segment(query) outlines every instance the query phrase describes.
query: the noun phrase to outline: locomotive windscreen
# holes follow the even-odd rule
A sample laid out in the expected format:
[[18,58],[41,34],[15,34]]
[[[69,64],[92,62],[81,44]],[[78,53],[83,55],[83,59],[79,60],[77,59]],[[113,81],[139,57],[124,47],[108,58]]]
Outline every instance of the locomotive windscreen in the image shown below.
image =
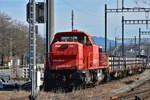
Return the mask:
[[[91,45],[91,43],[89,39],[86,35],[63,35],[59,37],[56,37],[54,40],[54,42],[79,42],[83,44],[84,45]],[[92,42],[93,42],[93,41],[92,40]]]

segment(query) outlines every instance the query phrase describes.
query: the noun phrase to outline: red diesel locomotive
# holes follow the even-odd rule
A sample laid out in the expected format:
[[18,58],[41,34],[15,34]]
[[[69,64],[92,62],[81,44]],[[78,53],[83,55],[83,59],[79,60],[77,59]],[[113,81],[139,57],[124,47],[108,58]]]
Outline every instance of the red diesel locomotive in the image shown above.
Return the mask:
[[99,83],[104,80],[109,80],[111,75],[112,76],[116,76],[121,74],[122,73],[133,73],[132,69],[136,69],[136,71],[142,71],[142,70],[145,65],[145,60],[144,60],[140,58],[115,58],[109,57],[107,53],[102,53],[102,47],[96,45],[91,35],[81,31],[74,30],[70,32],[62,32],[58,33],[55,35],[50,47],[50,64],[46,66],[45,84],[47,88],[47,89],[52,87],[59,86],[65,86],[78,84],[83,83],[81,84]]

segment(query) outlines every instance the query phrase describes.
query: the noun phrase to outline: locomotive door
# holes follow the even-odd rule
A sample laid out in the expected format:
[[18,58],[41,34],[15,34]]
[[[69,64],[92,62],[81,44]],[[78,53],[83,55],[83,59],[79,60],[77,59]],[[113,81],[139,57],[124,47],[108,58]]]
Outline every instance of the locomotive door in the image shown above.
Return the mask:
[[90,63],[92,59],[92,54],[91,56],[92,52],[92,45],[88,37],[86,36],[84,36],[84,41],[83,46],[84,44],[83,49],[83,56],[84,60],[83,61],[84,65],[84,69],[89,69],[91,65],[91,63]]

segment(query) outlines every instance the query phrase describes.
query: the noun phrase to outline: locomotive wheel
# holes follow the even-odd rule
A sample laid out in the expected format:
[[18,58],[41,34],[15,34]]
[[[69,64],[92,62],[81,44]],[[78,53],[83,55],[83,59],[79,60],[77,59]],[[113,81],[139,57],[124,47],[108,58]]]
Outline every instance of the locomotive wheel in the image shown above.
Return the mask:
[[138,71],[138,73],[142,73],[142,68],[139,68]]
[[124,77],[124,73],[123,72],[119,72],[119,78],[123,78]]
[[85,80],[85,84],[87,84],[87,85],[91,83],[91,77],[88,75],[86,75],[84,82]]
[[133,75],[133,71],[131,70],[129,70],[128,73],[128,75],[131,75],[129,76]]
[[104,80],[104,75],[102,70],[97,70],[96,75],[97,82],[98,84]]
[[111,77],[109,72],[106,68],[105,72],[104,81],[107,82],[111,80]]
[[123,77],[126,77],[128,72],[126,71],[123,72]]
[[91,75],[93,74],[88,73],[90,72],[86,71],[83,77],[82,82],[83,80],[83,85],[85,85],[85,86],[93,82],[90,81],[92,80],[92,76]]

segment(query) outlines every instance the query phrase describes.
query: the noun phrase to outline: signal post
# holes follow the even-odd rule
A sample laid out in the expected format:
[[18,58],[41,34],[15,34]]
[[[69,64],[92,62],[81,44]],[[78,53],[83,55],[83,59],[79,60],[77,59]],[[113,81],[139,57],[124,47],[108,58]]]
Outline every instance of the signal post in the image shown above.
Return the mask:
[[27,21],[29,24],[29,46],[30,62],[30,77],[32,85],[32,90],[30,98],[30,100],[36,100],[38,95],[38,93],[40,89],[40,73],[37,68],[36,57],[36,35],[38,27],[36,24],[40,23],[44,23],[44,2],[42,2],[36,3],[35,0],[29,0],[29,3],[27,5]]
[[35,25],[36,21],[35,17],[36,13],[35,8],[36,10],[35,4],[35,0],[30,0],[29,3],[29,34],[30,48],[29,46],[30,54],[30,69],[31,77],[32,87],[31,98],[29,99],[34,100],[36,100],[37,94],[38,92],[36,78],[36,40]]

